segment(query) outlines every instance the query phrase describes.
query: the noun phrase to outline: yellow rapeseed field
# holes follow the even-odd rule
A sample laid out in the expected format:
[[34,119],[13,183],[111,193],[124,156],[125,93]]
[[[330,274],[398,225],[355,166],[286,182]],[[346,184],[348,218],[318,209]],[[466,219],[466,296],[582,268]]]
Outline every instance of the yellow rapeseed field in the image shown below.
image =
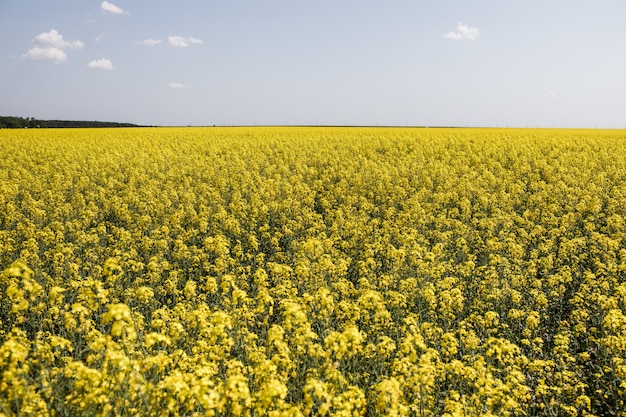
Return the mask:
[[626,131],[593,130],[335,128],[169,128],[57,130],[0,130],[0,387],[0,416],[27,416],[626,416]]

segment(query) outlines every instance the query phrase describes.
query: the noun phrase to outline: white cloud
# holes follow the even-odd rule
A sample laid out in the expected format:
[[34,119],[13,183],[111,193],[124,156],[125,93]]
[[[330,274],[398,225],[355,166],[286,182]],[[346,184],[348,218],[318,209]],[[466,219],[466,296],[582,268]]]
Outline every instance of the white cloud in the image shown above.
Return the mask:
[[114,71],[116,68],[113,67],[111,60],[107,59],[97,59],[99,60],[94,60],[88,63],[87,67],[91,69],[95,69],[107,71]]
[[147,39],[141,42],[143,45],[152,46],[156,46],[162,43],[162,41],[158,39]]
[[445,34],[444,33],[443,37],[449,39],[455,40],[459,40],[463,39],[463,37],[460,33],[454,32],[449,32]]
[[107,1],[103,1],[100,6],[101,9],[106,12],[112,14],[125,14],[128,13],[121,8]]
[[52,47],[62,49],[80,49],[85,45],[80,41],[74,41],[70,42],[64,40],[62,36],[57,30],[53,29],[48,32],[44,32],[40,34],[35,37],[34,42],[35,43],[42,47]]
[[455,31],[449,32],[443,35],[443,37],[448,39],[455,40],[476,40],[479,36],[479,28],[474,28],[462,23],[463,22],[458,22],[457,29],[456,33]]
[[203,40],[197,39],[193,37],[185,38],[181,36],[169,36],[168,39],[169,44],[175,47],[188,47],[193,44],[203,44]]
[[557,94],[554,92],[552,91],[548,91],[543,94],[544,97],[552,98],[553,99],[557,97]]
[[22,59],[35,60],[49,60],[55,63],[61,63],[67,61],[67,54],[61,49],[53,47],[32,47],[27,53],[22,55]]
[[184,89],[189,87],[189,85],[177,82],[170,82],[169,84],[168,82],[168,87],[172,89]]
[[77,40],[71,42],[64,40],[62,35],[57,30],[53,29],[48,32],[41,33],[34,38],[33,42],[35,45],[26,53],[22,55],[22,59],[35,60],[49,60],[58,63],[65,62],[67,59],[67,53],[63,50],[68,49],[78,50],[84,48],[84,43]]

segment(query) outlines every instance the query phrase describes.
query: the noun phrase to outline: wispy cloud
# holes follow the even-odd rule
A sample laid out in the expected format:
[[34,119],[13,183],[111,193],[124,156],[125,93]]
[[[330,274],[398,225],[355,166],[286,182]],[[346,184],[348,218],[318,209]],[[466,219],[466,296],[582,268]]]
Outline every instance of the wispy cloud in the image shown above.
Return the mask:
[[87,67],[91,69],[101,70],[108,71],[113,71],[117,68],[114,68],[111,60],[107,59],[100,59],[96,60],[93,60],[87,64]]
[[553,91],[547,91],[542,95],[545,97],[553,99],[557,97],[557,94]]
[[112,14],[129,14],[125,10],[118,6],[114,4],[107,1],[103,1],[100,5],[101,10],[102,10],[107,13]]
[[479,36],[479,28],[471,27],[467,25],[462,22],[458,22],[457,31],[452,31],[444,34],[443,37],[447,39],[456,40],[476,40]]
[[189,85],[177,82],[170,82],[169,84],[168,82],[168,87],[172,89],[184,89],[190,87]]
[[[192,45],[198,45],[203,44],[202,40],[192,37],[173,36],[169,36],[167,41],[170,46],[182,48],[186,48]],[[152,47],[160,45],[164,42],[160,39],[149,38],[142,41],[136,42],[136,44],[139,44]]]
[[41,33],[35,37],[33,41],[34,45],[28,52],[22,55],[22,59],[35,60],[49,60],[57,63],[61,63],[67,61],[67,53],[64,51],[68,49],[77,50],[82,49],[85,45],[80,41],[66,41],[60,33],[57,30],[53,29],[48,32]]
[[159,45],[163,42],[159,39],[154,39],[150,38],[152,39],[147,39],[140,42],[139,43],[144,45],[153,47]]
[[202,40],[191,37],[186,38],[181,36],[169,36],[168,41],[171,46],[177,47],[181,47],[185,48],[191,46],[189,45],[198,44],[203,44]]

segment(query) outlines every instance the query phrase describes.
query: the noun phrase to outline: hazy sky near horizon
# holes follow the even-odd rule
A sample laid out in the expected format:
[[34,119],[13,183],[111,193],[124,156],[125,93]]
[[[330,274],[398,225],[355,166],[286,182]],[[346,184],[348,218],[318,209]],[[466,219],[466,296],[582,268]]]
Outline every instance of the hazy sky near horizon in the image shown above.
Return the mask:
[[182,1],[0,0],[0,114],[43,119],[97,120],[156,125],[230,125],[281,124],[513,126],[524,127],[595,127],[626,128],[626,0],[552,0],[548,1],[456,0],[433,1],[411,0],[274,0]]

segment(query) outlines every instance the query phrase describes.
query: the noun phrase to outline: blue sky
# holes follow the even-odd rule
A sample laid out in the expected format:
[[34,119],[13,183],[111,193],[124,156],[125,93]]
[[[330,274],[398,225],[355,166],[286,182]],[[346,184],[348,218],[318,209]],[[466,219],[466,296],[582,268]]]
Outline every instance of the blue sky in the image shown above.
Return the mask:
[[440,1],[366,0],[230,0],[226,1],[52,0],[0,0],[0,114],[47,119],[100,120],[155,125],[341,124],[356,125],[423,125],[626,128],[626,0],[560,1],[444,0]]

